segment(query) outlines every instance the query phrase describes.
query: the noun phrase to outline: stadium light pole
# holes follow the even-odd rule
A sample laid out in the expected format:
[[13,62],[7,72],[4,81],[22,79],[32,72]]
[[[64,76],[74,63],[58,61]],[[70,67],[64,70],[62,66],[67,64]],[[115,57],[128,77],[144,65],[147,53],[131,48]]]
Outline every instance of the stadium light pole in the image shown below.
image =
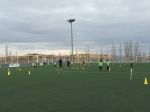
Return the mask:
[[72,57],[71,61],[74,63],[73,50],[74,49],[73,46],[74,48],[73,41],[73,32],[72,23],[75,22],[75,19],[68,19],[70,20],[66,20],[71,24],[71,59]]

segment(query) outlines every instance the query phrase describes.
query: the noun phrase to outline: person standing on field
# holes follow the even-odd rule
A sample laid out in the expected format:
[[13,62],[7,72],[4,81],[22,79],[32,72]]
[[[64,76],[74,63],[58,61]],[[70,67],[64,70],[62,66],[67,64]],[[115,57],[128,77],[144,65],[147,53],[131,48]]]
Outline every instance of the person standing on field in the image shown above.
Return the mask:
[[67,63],[66,67],[67,66],[68,69],[70,66],[70,62],[68,58]]
[[107,61],[107,71],[110,71],[110,62],[108,58]]
[[58,62],[59,62],[59,68],[62,68],[62,62],[63,64],[61,57]]
[[131,69],[133,69],[133,60],[132,58],[130,63]]
[[99,71],[102,71],[103,63],[102,57],[99,62]]
[[130,80],[132,80],[133,72],[133,59],[131,59],[130,64],[131,69],[130,72]]

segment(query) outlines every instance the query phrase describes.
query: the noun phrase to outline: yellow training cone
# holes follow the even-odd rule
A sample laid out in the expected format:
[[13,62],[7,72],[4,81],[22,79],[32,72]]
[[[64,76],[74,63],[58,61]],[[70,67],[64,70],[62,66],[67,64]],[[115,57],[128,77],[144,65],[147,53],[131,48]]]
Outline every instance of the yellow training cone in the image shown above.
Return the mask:
[[10,69],[8,72],[8,76],[10,76]]
[[148,83],[147,78],[145,76],[144,85],[147,85]]
[[28,75],[32,74],[31,73],[29,69]]

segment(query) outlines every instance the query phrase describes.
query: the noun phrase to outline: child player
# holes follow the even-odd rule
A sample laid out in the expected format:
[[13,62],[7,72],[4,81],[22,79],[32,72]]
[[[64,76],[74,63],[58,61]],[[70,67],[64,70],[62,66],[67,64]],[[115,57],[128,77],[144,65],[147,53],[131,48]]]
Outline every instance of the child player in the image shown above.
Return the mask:
[[108,58],[107,61],[107,71],[110,71],[110,62]]
[[131,59],[130,64],[131,69],[130,74],[130,80],[132,80],[132,77],[133,73],[132,75],[133,71],[133,59]]
[[102,68],[103,64],[102,57],[99,62],[99,71],[102,71]]
[[67,63],[66,67],[67,66],[68,69],[70,66],[70,62],[68,58]]
[[58,62],[59,66],[59,68],[62,68],[62,59],[60,58]]

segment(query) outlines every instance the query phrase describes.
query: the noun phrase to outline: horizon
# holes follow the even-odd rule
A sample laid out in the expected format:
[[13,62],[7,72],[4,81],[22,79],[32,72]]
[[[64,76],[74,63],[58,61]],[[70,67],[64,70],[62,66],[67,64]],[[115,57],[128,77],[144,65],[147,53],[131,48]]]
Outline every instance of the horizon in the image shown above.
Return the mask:
[[[70,55],[71,53],[71,46],[69,45],[64,45],[64,44],[59,42],[59,47],[57,42],[55,46],[55,43],[50,42],[44,43],[46,42],[38,42],[34,43],[6,43],[8,44],[2,43],[0,45],[0,56],[2,57],[6,55],[5,47],[8,46],[8,54],[9,56],[11,51],[11,55],[15,55],[14,56],[17,54],[21,56],[22,55],[38,53],[39,54],[47,54],[64,55],[62,54]],[[98,46],[91,43],[85,43],[83,47],[83,45],[80,46],[81,43],[77,44],[77,42],[74,47],[74,54],[81,52],[93,52],[99,54],[102,52],[105,54],[112,54],[112,44],[115,44],[116,48],[116,51],[118,55],[119,53],[119,48],[120,42],[115,42],[111,44],[106,44],[98,45]],[[137,41],[132,41],[133,43],[138,42],[139,44],[139,50],[143,55],[145,54],[150,55],[150,44],[143,44]],[[130,41],[126,41],[121,43],[122,49],[122,54],[124,54],[124,48],[125,42],[129,42]]]

